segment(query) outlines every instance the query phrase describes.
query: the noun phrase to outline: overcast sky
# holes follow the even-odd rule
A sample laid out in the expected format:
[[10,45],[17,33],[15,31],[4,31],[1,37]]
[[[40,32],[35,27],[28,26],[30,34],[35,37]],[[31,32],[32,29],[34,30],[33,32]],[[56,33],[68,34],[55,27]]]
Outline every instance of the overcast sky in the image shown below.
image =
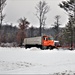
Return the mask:
[[[4,9],[4,12],[2,12],[6,14],[6,16],[4,20],[5,23],[12,23],[18,26],[18,19],[22,17],[26,17],[29,22],[30,22],[30,27],[32,25],[36,27],[39,27],[39,22],[37,18],[34,14],[36,14],[36,10],[35,7],[38,3],[40,0],[7,0],[6,4],[7,2],[7,4]],[[57,15],[60,15],[61,16],[60,20],[60,24],[61,22],[62,26],[66,26],[64,25],[66,24],[68,20],[68,16],[65,11],[58,6],[58,4],[62,2],[64,0],[45,0],[46,2],[46,4],[47,2],[50,7],[50,11],[46,14],[47,18],[46,23],[46,27],[51,27],[51,26],[54,22],[55,21],[54,17]]]

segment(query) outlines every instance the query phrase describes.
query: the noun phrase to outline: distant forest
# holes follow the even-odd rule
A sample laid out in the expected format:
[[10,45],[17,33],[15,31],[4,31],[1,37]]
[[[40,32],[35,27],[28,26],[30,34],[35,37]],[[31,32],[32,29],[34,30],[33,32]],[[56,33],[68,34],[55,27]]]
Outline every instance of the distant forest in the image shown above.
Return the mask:
[[[5,24],[7,25],[2,25],[0,31],[0,35],[1,33],[0,38],[0,42],[2,43],[6,43],[9,42],[7,43],[17,42],[17,35],[20,29],[18,27],[11,25]],[[26,36],[24,37],[32,37],[39,36],[39,28],[33,27],[29,27],[25,30]],[[42,35],[49,35],[50,37],[50,35],[54,37],[55,39],[56,35],[56,31],[54,27],[52,28],[47,28],[43,29],[42,27]],[[63,28],[60,28],[60,33],[62,33]]]

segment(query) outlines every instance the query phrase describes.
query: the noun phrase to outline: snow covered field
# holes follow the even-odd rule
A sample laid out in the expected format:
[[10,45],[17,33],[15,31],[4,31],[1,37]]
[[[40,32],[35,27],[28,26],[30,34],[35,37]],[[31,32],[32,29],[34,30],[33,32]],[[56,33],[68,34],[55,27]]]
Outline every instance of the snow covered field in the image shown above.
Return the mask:
[[75,50],[71,51],[69,50],[65,50],[61,49],[57,50],[56,49],[49,51],[51,50],[41,50],[37,48],[32,48],[28,49],[22,48],[4,48],[0,47],[0,74],[50,74],[59,73],[74,74],[75,72]]

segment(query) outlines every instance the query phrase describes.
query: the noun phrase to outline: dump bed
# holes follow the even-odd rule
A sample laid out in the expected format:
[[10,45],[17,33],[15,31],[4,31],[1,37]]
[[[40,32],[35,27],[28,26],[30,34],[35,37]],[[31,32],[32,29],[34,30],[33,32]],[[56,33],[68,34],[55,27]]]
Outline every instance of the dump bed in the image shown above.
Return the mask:
[[23,45],[41,45],[42,43],[42,36],[38,36],[40,37],[36,37],[26,38],[25,37]]

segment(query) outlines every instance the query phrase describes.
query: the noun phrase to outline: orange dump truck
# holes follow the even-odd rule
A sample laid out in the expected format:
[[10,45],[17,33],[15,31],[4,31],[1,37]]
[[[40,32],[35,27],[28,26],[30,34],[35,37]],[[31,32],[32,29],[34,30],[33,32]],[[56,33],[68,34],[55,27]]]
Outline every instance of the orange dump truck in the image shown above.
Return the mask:
[[54,40],[52,36],[41,36],[37,37],[25,38],[24,41],[23,46],[24,44],[25,48],[36,47],[43,49],[51,49],[55,48],[55,45]]

